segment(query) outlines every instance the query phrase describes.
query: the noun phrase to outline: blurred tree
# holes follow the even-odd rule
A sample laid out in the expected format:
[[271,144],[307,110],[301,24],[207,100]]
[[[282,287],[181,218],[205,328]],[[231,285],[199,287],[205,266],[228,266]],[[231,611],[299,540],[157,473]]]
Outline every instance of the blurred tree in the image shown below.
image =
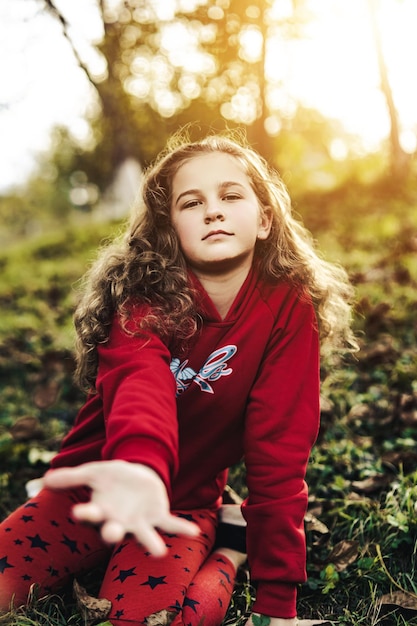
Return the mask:
[[305,0],[288,1],[286,13],[277,16],[276,5],[272,0],[196,0],[189,2],[178,0],[168,3],[145,0],[125,0],[118,3],[97,0],[104,36],[96,48],[106,67],[105,75],[95,76],[80,56],[72,39],[68,22],[53,0],[42,0],[46,8],[58,19],[79,63],[97,92],[102,114],[93,122],[96,144],[94,151],[79,156],[78,164],[102,189],[106,186],[122,162],[129,157],[134,157],[143,165],[157,153],[173,130],[191,121],[198,123],[193,132],[203,134],[210,128],[221,130],[226,127],[246,126],[248,138],[266,158],[272,158],[273,140],[266,130],[269,113],[266,68],[269,38],[295,34],[305,16]]
[[[104,33],[101,43],[97,45],[97,50],[105,62],[105,75],[94,75],[81,57],[70,35],[70,26],[62,12],[55,5],[54,0],[42,0],[47,10],[60,21],[65,36],[68,40],[79,65],[86,75],[96,93],[100,107],[100,114],[93,117],[90,121],[94,139],[93,145],[90,150],[75,151],[72,167],[86,172],[89,178],[103,190],[111,183],[120,165],[131,156],[142,165],[152,158],[165,142],[166,134],[161,127],[160,115],[145,101],[140,102],[131,96],[125,88],[126,71],[129,67],[127,42],[131,42],[134,28],[130,10],[124,11],[122,3],[116,15],[106,7],[104,0],[97,0]],[[149,40],[155,35],[156,24],[150,20],[139,29],[140,39]]]
[[74,184],[73,178],[76,173],[76,163],[79,155],[83,152],[71,137],[68,129],[56,127],[52,132],[50,149],[46,153],[38,155],[36,171],[31,175],[22,187],[18,187],[4,195],[0,195],[0,244],[10,244],[12,239],[37,234],[47,226],[61,226],[69,221],[72,207],[71,198],[71,191]]
[[376,0],[368,0],[368,4],[371,18],[372,32],[377,56],[380,78],[380,87],[385,99],[387,107],[390,123],[389,146],[390,144],[390,161],[391,173],[396,181],[400,182],[407,178],[409,174],[411,162],[411,157],[403,149],[401,145],[398,116],[395,104],[385,59],[382,41],[378,24],[378,5]]

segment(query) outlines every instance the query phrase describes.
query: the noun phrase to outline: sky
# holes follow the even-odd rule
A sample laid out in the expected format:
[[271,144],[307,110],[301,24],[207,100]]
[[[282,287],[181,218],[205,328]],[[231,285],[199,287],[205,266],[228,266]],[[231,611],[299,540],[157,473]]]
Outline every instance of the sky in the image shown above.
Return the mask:
[[[66,125],[76,137],[86,137],[89,131],[84,116],[93,103],[92,89],[79,67],[57,21],[40,10],[37,0],[0,0],[0,192],[22,182],[35,167],[37,154],[48,149],[51,129],[56,125]],[[283,48],[282,42],[272,41],[270,58],[285,58],[285,63],[271,63],[267,69],[271,76],[282,81],[291,96],[333,118],[341,120],[348,132],[359,135],[365,150],[375,150],[389,129],[386,106],[380,91],[375,50],[371,44],[371,30],[367,0],[310,0],[311,9],[316,18],[307,28],[305,38]],[[379,26],[401,125],[403,147],[411,151],[416,148],[417,114],[417,87],[413,65],[417,59],[417,0],[377,0]],[[72,34],[78,49],[95,69],[99,71],[98,58],[94,56],[92,43],[99,41],[102,34],[95,0],[59,0],[58,5],[72,25]],[[283,15],[290,4],[289,0],[276,0],[276,12]]]

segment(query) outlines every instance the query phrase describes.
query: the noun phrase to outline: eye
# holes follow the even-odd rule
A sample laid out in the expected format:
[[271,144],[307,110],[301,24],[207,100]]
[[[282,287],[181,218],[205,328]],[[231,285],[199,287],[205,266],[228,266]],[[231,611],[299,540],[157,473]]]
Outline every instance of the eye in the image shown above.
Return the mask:
[[239,194],[235,192],[230,192],[223,196],[223,200],[228,201],[233,201],[241,199],[242,196]]
[[184,203],[182,207],[184,209],[190,209],[195,207],[201,204],[201,201],[197,199],[193,199]]

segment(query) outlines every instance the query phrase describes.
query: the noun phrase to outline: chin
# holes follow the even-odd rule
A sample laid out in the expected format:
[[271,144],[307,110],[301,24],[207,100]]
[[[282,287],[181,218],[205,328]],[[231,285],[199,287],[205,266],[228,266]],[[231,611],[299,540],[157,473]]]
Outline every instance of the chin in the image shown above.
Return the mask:
[[252,261],[252,256],[248,257],[248,255],[240,255],[236,257],[212,259],[194,264],[195,269],[212,274],[227,273],[237,269],[250,268]]

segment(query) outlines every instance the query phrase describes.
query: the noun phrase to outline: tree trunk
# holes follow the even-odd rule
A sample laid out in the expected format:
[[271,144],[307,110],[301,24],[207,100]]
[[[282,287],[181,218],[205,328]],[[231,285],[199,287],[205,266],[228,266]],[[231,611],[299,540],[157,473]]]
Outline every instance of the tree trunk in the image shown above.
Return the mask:
[[398,114],[396,110],[392,91],[388,75],[378,23],[377,14],[377,0],[368,0],[372,26],[373,35],[377,56],[380,78],[380,86],[386,102],[390,121],[390,133],[389,137],[390,147],[390,156],[391,174],[398,180],[404,179],[408,176],[410,165],[410,156],[402,149],[399,136],[399,127]]
[[273,143],[272,139],[267,133],[265,124],[268,113],[266,102],[266,81],[265,76],[266,54],[266,43],[268,36],[268,25],[266,22],[264,13],[266,9],[260,11],[257,25],[262,35],[262,45],[261,56],[257,64],[258,81],[260,98],[260,104],[261,110],[259,115],[253,124],[247,130],[248,139],[253,147],[267,160],[271,161],[273,157]]

